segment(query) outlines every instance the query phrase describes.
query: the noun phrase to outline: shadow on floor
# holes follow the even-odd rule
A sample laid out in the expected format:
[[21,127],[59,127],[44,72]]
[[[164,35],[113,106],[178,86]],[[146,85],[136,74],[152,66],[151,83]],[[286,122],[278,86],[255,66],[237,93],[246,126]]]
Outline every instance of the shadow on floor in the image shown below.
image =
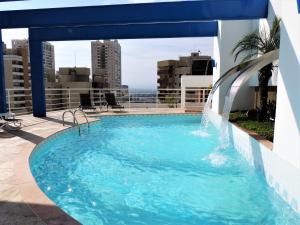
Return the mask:
[[[22,130],[12,131],[8,131],[6,132],[10,134],[10,135],[16,136],[20,138],[24,139],[31,142],[35,144],[38,144],[44,140],[46,139],[42,137],[25,131],[21,129]],[[11,138],[13,136],[9,137]]]
[[[58,119],[50,117],[45,117],[42,119],[49,121],[61,124],[63,124],[63,122],[61,119]],[[66,121],[64,123],[67,125],[71,126],[74,124],[72,122]]]
[[[32,203],[28,204],[21,202],[14,202],[0,201],[0,224],[3,225],[52,225],[56,224],[63,225],[79,225],[79,223],[58,208],[50,205],[34,204]],[[39,214],[40,218],[37,216]]]

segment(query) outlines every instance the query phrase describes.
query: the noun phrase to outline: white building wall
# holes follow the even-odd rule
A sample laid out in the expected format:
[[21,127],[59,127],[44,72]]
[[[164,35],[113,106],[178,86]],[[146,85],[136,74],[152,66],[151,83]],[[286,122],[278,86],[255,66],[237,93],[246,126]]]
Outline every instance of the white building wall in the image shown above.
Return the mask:
[[189,88],[207,88],[211,86],[212,84],[213,76],[209,76],[199,75],[200,76],[192,75],[185,75],[181,76],[181,108],[183,108],[183,110],[186,106],[186,89]]
[[[215,82],[227,71],[234,66],[239,64],[242,57],[239,57],[235,63],[234,61],[234,57],[231,52],[235,45],[243,36],[252,31],[256,29],[258,22],[254,20],[241,20],[239,21],[225,21],[219,22],[219,35],[214,41],[214,57],[217,62],[217,67],[214,72],[214,76],[213,81]],[[253,106],[254,95],[254,91],[246,85],[243,89],[241,89],[233,105],[233,109],[247,109]],[[212,107],[215,112],[222,113],[226,91],[231,81],[228,81],[223,84],[215,94]]]
[[[281,41],[279,65],[278,74],[273,77],[269,84],[274,86],[277,85],[277,105],[274,144],[273,152],[300,170],[300,80],[300,16],[297,9],[297,0],[270,0],[269,9],[269,14],[268,18],[257,21],[230,21],[222,22],[220,28],[219,37],[215,39],[215,57],[219,63],[218,64],[214,78],[214,82],[226,71],[233,66],[236,65],[230,52],[235,43],[245,34],[256,28],[263,29],[268,32],[275,15],[282,19],[281,32]],[[219,114],[222,110],[226,86],[226,83],[215,96],[213,103],[213,110]],[[250,99],[245,88],[238,96],[237,101],[241,102],[240,108],[244,103],[245,99]],[[257,78],[253,78],[248,85],[251,86],[258,86]]]
[[[270,32],[269,31],[271,27],[275,16],[276,16],[279,18],[281,18],[281,10],[282,0],[270,0],[270,2],[268,12],[268,18],[266,19],[262,19],[257,21],[254,25],[255,26],[261,30],[268,32]],[[278,69],[277,71],[276,67],[273,72],[273,75],[269,82],[269,86],[277,86]],[[257,76],[253,76],[249,82],[249,86],[259,86],[258,78]],[[278,66],[279,61],[274,62],[275,67],[276,66]]]
[[[300,15],[297,10],[297,0],[282,0],[281,9],[282,20],[281,31],[281,37],[280,56],[277,93],[277,104],[275,128],[274,147],[273,151],[282,158],[289,162],[297,168],[300,169]],[[270,4],[273,7],[277,5],[274,5]]]

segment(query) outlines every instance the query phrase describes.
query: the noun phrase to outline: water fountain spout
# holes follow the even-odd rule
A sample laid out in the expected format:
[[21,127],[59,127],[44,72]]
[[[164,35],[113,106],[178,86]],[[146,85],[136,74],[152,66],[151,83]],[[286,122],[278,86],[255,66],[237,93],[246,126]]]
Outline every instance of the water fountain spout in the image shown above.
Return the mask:
[[210,114],[211,110],[211,106],[214,94],[219,87],[226,81],[230,78],[234,78],[231,82],[226,91],[225,103],[223,108],[222,117],[222,128],[221,126],[222,133],[221,137],[224,146],[227,141],[228,135],[228,125],[229,115],[235,98],[237,94],[240,89],[253,75],[257,75],[258,71],[267,65],[279,59],[279,50],[275,50],[270,52],[263,55],[256,59],[248,61],[240,65],[234,67],[228,71],[222,76],[219,79],[214,85],[210,93],[207,101],[205,105],[202,117],[201,124],[201,129],[206,129]]

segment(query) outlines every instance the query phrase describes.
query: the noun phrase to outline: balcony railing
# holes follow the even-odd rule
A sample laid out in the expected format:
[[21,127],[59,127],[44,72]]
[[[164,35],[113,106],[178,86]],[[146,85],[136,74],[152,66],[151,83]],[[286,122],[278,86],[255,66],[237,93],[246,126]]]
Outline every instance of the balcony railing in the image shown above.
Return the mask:
[[[45,89],[46,97],[46,107],[47,111],[63,110],[66,109],[77,108],[80,104],[80,94],[90,94],[91,101],[96,106],[98,106],[104,110],[106,108],[105,93],[111,92],[115,94],[117,101],[126,108],[143,108],[147,109],[156,108],[181,108],[183,105],[185,109],[201,111],[207,99],[210,89],[199,88],[191,89],[187,89],[185,93],[181,93],[181,89],[159,89],[155,91],[131,91],[127,89],[100,89],[92,88],[88,89],[84,88],[78,88],[76,89]],[[19,115],[22,114],[28,114],[32,112],[32,104],[31,89],[21,89],[7,89],[7,102],[9,111],[13,112]],[[185,104],[181,104],[181,94],[185,94]]]

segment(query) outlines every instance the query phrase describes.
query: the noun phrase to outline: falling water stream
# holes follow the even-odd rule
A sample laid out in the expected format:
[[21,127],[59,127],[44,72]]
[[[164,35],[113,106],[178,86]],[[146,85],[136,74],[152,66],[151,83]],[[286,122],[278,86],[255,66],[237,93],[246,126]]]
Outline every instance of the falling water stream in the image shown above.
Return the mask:
[[229,117],[234,100],[241,87],[254,75],[257,75],[257,73],[260,69],[278,59],[279,57],[279,50],[275,50],[268,53],[254,60],[249,61],[241,65],[234,67],[228,71],[222,76],[220,78],[214,85],[209,95],[206,103],[204,107],[201,123],[201,130],[206,131],[207,126],[210,118],[211,112],[212,114],[211,108],[213,96],[216,91],[220,86],[222,84],[229,78],[234,78],[228,87],[225,98],[225,102],[223,107],[221,127],[220,144],[220,149],[223,149],[227,147],[229,143],[229,138],[228,125]]

